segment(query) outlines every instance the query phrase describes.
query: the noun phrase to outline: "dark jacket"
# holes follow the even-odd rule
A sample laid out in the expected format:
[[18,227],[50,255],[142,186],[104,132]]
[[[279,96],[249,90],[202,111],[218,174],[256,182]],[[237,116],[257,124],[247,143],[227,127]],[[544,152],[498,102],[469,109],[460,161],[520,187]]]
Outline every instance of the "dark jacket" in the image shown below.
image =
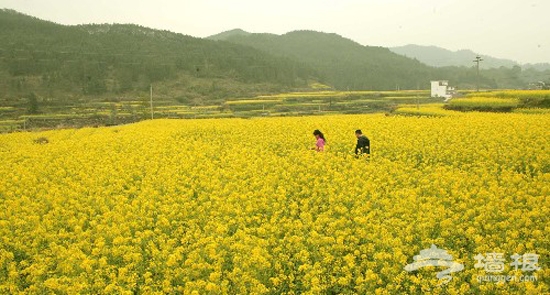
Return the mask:
[[358,138],[357,143],[355,150],[355,154],[370,154],[370,140],[364,135],[362,135]]

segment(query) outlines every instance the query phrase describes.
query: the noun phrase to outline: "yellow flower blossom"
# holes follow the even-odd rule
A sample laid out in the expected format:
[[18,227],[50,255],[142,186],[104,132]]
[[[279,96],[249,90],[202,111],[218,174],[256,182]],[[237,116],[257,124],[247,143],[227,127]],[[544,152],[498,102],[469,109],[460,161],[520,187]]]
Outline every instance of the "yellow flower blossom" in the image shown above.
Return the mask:
[[[549,220],[550,116],[546,113],[481,114],[453,112],[427,105],[423,111],[431,117],[360,115],[278,118],[195,120],[153,120],[125,126],[4,134],[0,139],[0,294],[136,294],[407,294],[426,293],[439,294],[494,293],[549,294]],[[475,254],[491,252],[539,254],[538,281],[497,284],[476,282],[476,276],[485,273],[473,267]],[[447,251],[466,268],[455,274],[444,290],[436,288],[435,266],[409,274],[402,269],[422,250],[433,244]],[[372,153],[369,159],[353,157],[355,129],[363,129],[371,141]],[[311,131],[323,130],[330,148],[321,154],[308,150],[315,143]],[[48,137],[48,144],[34,144],[37,137]],[[414,105],[399,112],[416,114]]]

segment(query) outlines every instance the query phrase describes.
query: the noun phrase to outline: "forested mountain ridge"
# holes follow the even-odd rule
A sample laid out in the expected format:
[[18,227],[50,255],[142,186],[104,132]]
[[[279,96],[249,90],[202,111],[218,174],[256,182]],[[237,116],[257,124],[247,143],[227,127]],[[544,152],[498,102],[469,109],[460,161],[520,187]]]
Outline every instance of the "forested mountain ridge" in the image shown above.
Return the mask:
[[[478,77],[472,62],[471,66],[452,66],[434,67],[427,65],[416,59],[397,54],[384,47],[365,46],[339,35],[312,31],[294,31],[282,35],[249,33],[238,29],[208,37],[214,40],[222,40],[255,48],[271,54],[303,62],[315,69],[324,80],[338,89],[363,90],[414,89],[427,89],[430,80],[450,80],[451,84],[462,89],[475,89]],[[531,82],[550,80],[550,71],[542,72],[529,67],[524,70],[519,67],[500,67],[498,68],[482,69],[479,79],[480,87],[485,88],[527,88]],[[472,53],[471,60],[476,55]]]
[[155,30],[135,25],[122,25],[116,24],[65,26],[41,20],[10,10],[0,10],[0,76],[4,90],[2,96],[17,96],[23,92],[32,91],[45,96],[66,93],[77,95],[90,95],[119,94],[146,88],[152,83],[177,80],[180,75],[203,79],[226,79],[245,84],[259,84],[266,83],[285,88],[305,85],[314,72],[294,61],[271,55],[253,48],[227,42],[217,42],[170,32]]
[[337,89],[369,89],[376,90],[401,88],[416,89],[419,85],[424,86],[429,79],[431,71],[429,67],[415,60],[398,55],[383,47],[364,46],[336,34],[331,34],[312,31],[294,31],[282,35],[268,34],[228,34],[225,38],[215,35],[210,38],[253,47],[272,54],[302,61],[314,68]]
[[218,34],[207,37],[207,39],[219,41],[217,40],[226,40],[231,37],[238,36],[242,36],[242,35],[246,36],[252,34],[241,29],[234,29],[232,30],[226,31]]

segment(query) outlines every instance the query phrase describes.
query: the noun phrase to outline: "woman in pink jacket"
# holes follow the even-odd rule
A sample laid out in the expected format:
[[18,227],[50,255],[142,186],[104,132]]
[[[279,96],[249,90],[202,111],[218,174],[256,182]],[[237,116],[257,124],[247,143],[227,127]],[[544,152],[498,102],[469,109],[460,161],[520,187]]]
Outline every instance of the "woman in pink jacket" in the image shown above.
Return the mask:
[[316,142],[316,147],[313,149],[316,150],[318,152],[323,152],[326,142],[326,140],[323,134],[320,130],[315,130],[313,133],[317,141]]

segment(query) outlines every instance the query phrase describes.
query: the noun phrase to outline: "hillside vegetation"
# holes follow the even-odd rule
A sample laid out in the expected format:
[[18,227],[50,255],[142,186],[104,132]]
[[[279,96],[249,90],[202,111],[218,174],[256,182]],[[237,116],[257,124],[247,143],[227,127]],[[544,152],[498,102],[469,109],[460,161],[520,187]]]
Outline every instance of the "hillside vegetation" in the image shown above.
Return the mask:
[[[409,57],[395,53],[386,48],[361,45],[354,41],[335,34],[330,34],[311,31],[295,31],[283,35],[265,34],[251,34],[238,29],[211,36],[212,40],[223,40],[256,48],[268,53],[305,62],[317,70],[326,81],[338,89],[367,90],[412,89],[425,89],[429,80],[450,80],[454,86],[464,89],[475,89],[477,81],[477,73],[471,61],[475,57],[475,53],[466,51],[460,53],[462,58],[466,55],[470,54],[468,67],[461,64],[453,63],[454,56],[430,52],[423,55],[409,55]],[[550,80],[550,72],[542,72],[531,68],[523,70],[512,62],[506,63],[502,60],[488,58],[491,64],[505,64],[511,67],[490,68],[482,70],[479,81],[481,88],[491,89],[500,88],[528,88],[530,83]],[[434,65],[433,60],[421,58],[426,55],[442,59],[439,67],[433,67],[425,65]]]
[[[169,32],[150,29],[134,25],[105,24],[99,25],[64,26],[30,17],[10,10],[0,10],[0,83],[4,91],[0,94],[0,98],[9,99],[34,92],[43,97],[49,97],[57,99],[61,96],[70,96],[74,97],[87,96],[118,95],[146,91],[151,83],[169,83],[170,81],[189,80],[184,86],[195,98],[205,91],[213,96],[231,97],[232,93],[216,93],[216,87],[230,83],[215,82],[220,79],[237,84],[256,85],[271,84],[273,89],[283,90],[289,87],[300,87],[305,85],[312,72],[295,61],[273,56],[252,48],[230,43],[220,43]],[[208,80],[206,89],[194,89],[196,79]],[[227,89],[238,93],[233,87]]]
[[[400,88],[407,89],[425,88],[426,81],[428,81],[431,72],[431,68],[419,62],[393,53],[388,48],[364,46],[336,34],[330,34],[311,31],[295,31],[283,35],[265,34],[229,34],[224,40],[256,48],[268,53],[306,62],[318,71],[325,80],[330,82],[336,89],[369,90],[384,90]],[[220,35],[211,37],[219,40]]]

